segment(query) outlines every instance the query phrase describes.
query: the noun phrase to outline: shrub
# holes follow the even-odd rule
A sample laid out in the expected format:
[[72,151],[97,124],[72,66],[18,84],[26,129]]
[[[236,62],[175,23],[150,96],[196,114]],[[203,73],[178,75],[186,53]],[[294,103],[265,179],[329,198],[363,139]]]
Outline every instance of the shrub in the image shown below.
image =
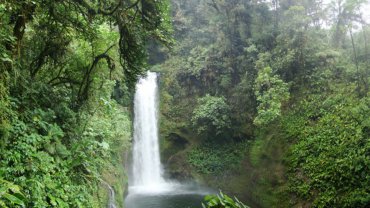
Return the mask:
[[245,205],[236,198],[234,200],[221,192],[217,195],[209,195],[205,197],[205,204],[202,204],[202,207],[205,208],[249,208],[249,207]]
[[215,136],[219,135],[231,127],[231,121],[229,116],[230,112],[230,107],[226,102],[224,97],[218,97],[207,95],[199,99],[198,100],[198,106],[194,109],[193,114],[191,121],[193,126],[196,130],[198,134],[202,134],[210,136]]

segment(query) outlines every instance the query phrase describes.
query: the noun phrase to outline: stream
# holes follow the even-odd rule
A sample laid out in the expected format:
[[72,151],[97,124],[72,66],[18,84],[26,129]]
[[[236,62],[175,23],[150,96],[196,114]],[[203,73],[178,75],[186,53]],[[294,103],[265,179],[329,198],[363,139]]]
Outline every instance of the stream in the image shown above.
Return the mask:
[[194,208],[201,207],[201,202],[204,196],[196,194],[173,194],[175,195],[167,194],[146,195],[140,194],[131,194],[133,195],[129,195],[126,199],[126,206],[124,207],[131,208]]

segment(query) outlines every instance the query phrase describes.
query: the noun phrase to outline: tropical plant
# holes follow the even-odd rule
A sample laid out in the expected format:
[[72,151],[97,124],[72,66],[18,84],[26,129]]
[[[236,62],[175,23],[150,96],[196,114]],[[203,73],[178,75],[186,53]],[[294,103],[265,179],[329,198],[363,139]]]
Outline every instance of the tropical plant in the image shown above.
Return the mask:
[[206,95],[206,96],[198,99],[198,106],[194,109],[191,121],[193,126],[195,127],[198,134],[204,134],[213,136],[217,136],[221,134],[230,128],[231,122],[229,115],[230,109],[224,97],[217,97]]
[[220,191],[221,192],[217,195],[210,195],[206,196],[204,200],[206,201],[204,205],[203,203],[202,206],[204,208],[249,208],[249,207],[245,205],[236,198],[234,199],[231,198],[225,194],[224,194]]
[[25,203],[26,199],[25,197],[20,190],[20,187],[10,182],[4,180],[0,178],[0,206],[6,208],[16,206],[25,207]]
[[257,100],[259,104],[257,108],[258,116],[254,119],[254,123],[258,125],[265,125],[271,122],[277,118],[281,115],[281,110],[282,102],[286,101],[289,98],[288,85],[281,80],[278,75],[273,75],[271,67],[265,67],[258,72],[258,76],[255,82],[255,93]]

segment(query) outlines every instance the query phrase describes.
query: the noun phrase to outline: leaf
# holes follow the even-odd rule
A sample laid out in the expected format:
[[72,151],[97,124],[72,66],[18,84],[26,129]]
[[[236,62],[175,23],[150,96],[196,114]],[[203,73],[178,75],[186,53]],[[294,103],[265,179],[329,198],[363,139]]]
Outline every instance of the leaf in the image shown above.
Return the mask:
[[205,201],[209,201],[213,199],[214,197],[214,195],[206,195],[204,199]]
[[109,150],[109,144],[106,142],[104,141],[100,143],[100,146],[105,150]]
[[56,198],[56,200],[60,208],[64,208],[69,206],[61,199],[59,198]]
[[48,196],[50,200],[51,205],[56,206],[57,204],[55,199],[52,195],[48,195]]
[[4,208],[8,208],[8,206],[6,206],[6,204],[2,201],[0,199],[0,207]]
[[13,63],[13,62],[14,61],[9,58],[2,58],[0,59],[4,62],[8,62]]
[[13,204],[15,204],[20,205],[24,207],[25,205],[23,201],[15,196],[8,193],[6,193],[2,196],[7,199]]

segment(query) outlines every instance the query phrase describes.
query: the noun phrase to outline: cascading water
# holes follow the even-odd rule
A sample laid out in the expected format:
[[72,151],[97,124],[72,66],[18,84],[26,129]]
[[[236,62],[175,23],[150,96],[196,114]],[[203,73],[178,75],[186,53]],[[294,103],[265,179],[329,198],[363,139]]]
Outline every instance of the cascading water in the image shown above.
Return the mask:
[[139,189],[147,191],[154,191],[164,184],[166,183],[162,176],[162,170],[159,152],[157,118],[158,101],[157,96],[158,92],[157,81],[157,74],[149,71],[146,77],[140,79],[136,86],[136,91],[134,101],[134,134],[133,157],[133,177],[129,188]]
[[158,132],[158,97],[157,74],[152,72],[148,72],[147,76],[139,80],[136,86],[136,91],[134,101],[134,133],[132,173],[129,182],[129,192],[125,200],[125,207],[130,208],[178,208],[197,207],[202,200],[204,194],[208,192],[198,186],[181,184],[176,182],[168,182],[163,177],[159,151]]
[[116,208],[115,201],[115,193],[112,187],[108,185],[109,193],[109,199],[108,208]]

